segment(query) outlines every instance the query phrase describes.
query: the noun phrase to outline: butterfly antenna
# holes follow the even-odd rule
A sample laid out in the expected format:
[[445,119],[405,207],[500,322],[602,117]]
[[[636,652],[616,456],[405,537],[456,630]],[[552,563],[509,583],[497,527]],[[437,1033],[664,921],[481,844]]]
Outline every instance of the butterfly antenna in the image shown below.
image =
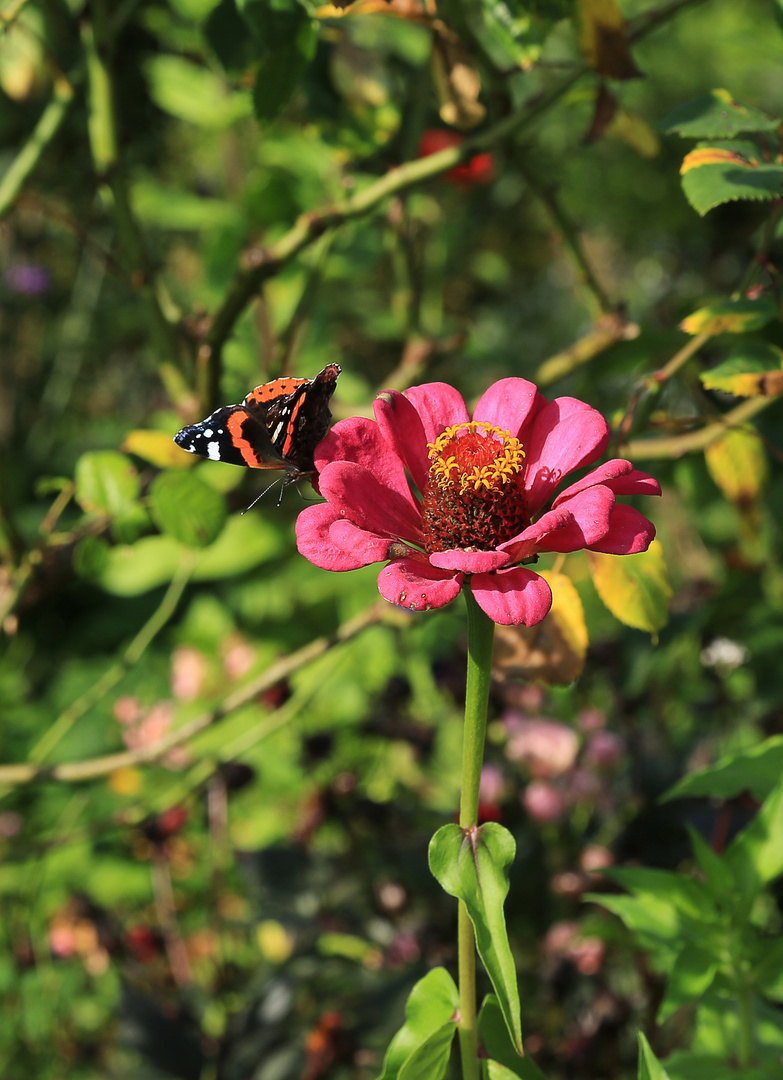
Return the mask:
[[[268,485],[241,513],[242,517],[253,508],[269,490],[277,484],[283,482],[286,476],[281,476]],[[283,483],[281,488],[280,497],[277,505],[280,506],[282,499],[283,492],[285,487],[285,483]]]

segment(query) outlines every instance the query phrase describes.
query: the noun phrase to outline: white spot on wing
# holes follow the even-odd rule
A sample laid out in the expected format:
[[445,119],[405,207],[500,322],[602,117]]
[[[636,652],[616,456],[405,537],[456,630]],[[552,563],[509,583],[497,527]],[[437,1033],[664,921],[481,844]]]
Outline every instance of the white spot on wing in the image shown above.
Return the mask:
[[210,429],[208,429],[203,432],[203,436],[207,438],[212,438],[213,436],[213,431]]
[[220,446],[217,441],[213,441],[207,444],[207,454],[210,460],[220,460]]

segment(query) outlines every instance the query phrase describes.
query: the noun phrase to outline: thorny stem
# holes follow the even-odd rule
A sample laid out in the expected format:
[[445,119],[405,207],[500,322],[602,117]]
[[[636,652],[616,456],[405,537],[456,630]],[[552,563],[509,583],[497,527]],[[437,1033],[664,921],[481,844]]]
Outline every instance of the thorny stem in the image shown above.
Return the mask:
[[[463,738],[462,777],[459,824],[463,830],[475,828],[478,824],[480,783],[486,731],[494,634],[494,624],[479,606],[468,586],[464,591],[468,618],[468,650],[465,719]],[[479,1074],[476,996],[476,949],[473,927],[464,902],[460,900],[458,930],[459,998],[460,1006],[459,1034],[463,1080],[478,1080]]]

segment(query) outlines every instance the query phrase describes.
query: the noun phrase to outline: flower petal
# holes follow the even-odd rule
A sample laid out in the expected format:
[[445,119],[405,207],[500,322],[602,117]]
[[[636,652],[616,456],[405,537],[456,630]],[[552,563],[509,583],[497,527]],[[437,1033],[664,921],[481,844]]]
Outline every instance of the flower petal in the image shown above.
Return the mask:
[[367,418],[356,417],[338,422],[318,445],[314,457],[316,469],[320,474],[327,465],[336,461],[350,461],[362,466],[374,476],[384,487],[396,492],[414,506],[415,500],[411,492],[403,463],[386,441],[377,423]]
[[508,430],[512,436],[516,437],[534,409],[537,411],[547,403],[534,384],[525,379],[512,377],[500,380],[491,385],[479,400],[473,414],[473,420],[487,422],[504,430]]
[[647,550],[656,533],[654,525],[634,508],[621,504],[615,506],[611,518],[609,530],[599,542],[590,545],[590,550],[617,555],[634,554]]
[[415,408],[421,418],[427,443],[432,442],[449,426],[469,421],[468,410],[462,397],[457,390],[445,383],[429,383],[413,387],[405,391],[405,395]]
[[598,485],[580,493],[543,515],[534,523],[517,536],[499,546],[498,550],[507,552],[513,562],[526,558],[540,551],[570,552],[582,549],[599,542],[609,531],[615,500],[614,494],[605,485]]
[[308,507],[299,514],[296,524],[297,547],[300,553],[312,563],[320,568],[333,571],[346,571],[360,568],[367,563],[360,557],[348,552],[333,542],[330,537],[330,528],[339,518],[339,514],[329,504],[317,504]]
[[593,461],[601,455],[609,440],[608,424],[598,411],[585,403],[573,398],[559,398],[545,405],[534,417],[528,430],[521,435],[527,454],[525,477],[525,487],[528,494],[529,511],[533,512],[544,505],[553,491],[568,473]]
[[406,558],[392,561],[379,573],[378,587],[381,594],[387,601],[407,609],[419,611],[442,607],[451,602],[459,594],[464,577],[461,573],[457,573],[441,570],[417,559]]
[[610,488],[615,494],[628,495],[640,494],[659,495],[661,491],[658,481],[648,474],[635,469],[631,462],[624,459],[612,459],[598,467],[559,494],[552,504],[556,507],[564,500],[581,491],[597,484],[602,484]]
[[368,565],[375,562],[384,562],[392,558],[398,558],[409,553],[413,554],[412,550],[397,540],[363,529],[344,519],[340,518],[332,524],[329,530],[329,540],[337,547],[347,552],[355,559],[361,559],[360,565]]
[[494,622],[506,625],[519,625],[532,626],[542,621],[550,609],[552,600],[551,589],[544,579],[529,569],[522,567],[515,567],[490,574],[475,574],[470,580],[470,586],[479,605]]
[[384,486],[367,468],[352,461],[333,461],[324,468],[319,477],[321,492],[337,515],[370,532],[393,539],[401,539],[417,544],[421,543],[421,516],[416,503],[412,505],[396,491]]
[[382,391],[376,399],[373,406],[377,421],[377,426],[390,449],[406,466],[420,492],[425,490],[430,462],[427,449],[427,442],[421,417],[412,403],[400,391]]
[[468,573],[485,573],[509,564],[510,557],[507,553],[498,551],[484,551],[470,552],[460,549],[450,549],[450,550],[435,552],[430,555],[429,560],[432,565],[443,569],[456,570]]

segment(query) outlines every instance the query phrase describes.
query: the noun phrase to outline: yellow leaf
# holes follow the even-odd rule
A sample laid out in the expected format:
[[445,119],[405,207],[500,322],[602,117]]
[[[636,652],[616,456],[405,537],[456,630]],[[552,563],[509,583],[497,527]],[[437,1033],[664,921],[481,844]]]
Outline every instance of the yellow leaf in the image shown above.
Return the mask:
[[668,604],[672,591],[668,578],[660,541],[654,540],[647,551],[639,554],[621,556],[590,552],[586,553],[596,589],[602,601],[615,617],[626,625],[654,634],[666,624],[668,612]]
[[631,56],[624,19],[616,0],[579,0],[581,27],[580,43],[582,50],[593,68],[605,77],[621,80],[639,77],[640,73]]
[[493,661],[493,673],[500,679],[517,678],[532,679],[552,685],[566,685],[578,677],[584,667],[588,638],[583,609],[579,595],[570,578],[563,574],[550,572],[540,572],[552,589],[553,601],[549,614],[542,622],[532,627],[497,625],[496,630],[496,643]]
[[716,147],[702,147],[689,152],[685,157],[680,169],[681,175],[687,173],[691,169],[707,165],[718,164],[734,165],[752,169],[757,167],[758,163],[734,151]]
[[660,141],[657,134],[649,124],[638,114],[623,108],[617,108],[606,130],[606,135],[624,142],[637,152],[642,158],[651,159],[657,156],[660,150]]
[[197,461],[196,456],[185,452],[174,442],[171,435],[161,431],[136,429],[128,434],[123,444],[125,452],[131,453],[160,468],[171,469],[184,469],[192,467]]
[[756,501],[764,488],[768,477],[768,460],[760,438],[755,432],[745,429],[732,429],[705,449],[705,459],[708,470],[713,480],[730,501],[740,506],[746,506]]
[[777,316],[777,309],[771,301],[763,297],[757,300],[742,299],[736,300],[720,301],[701,308],[680,322],[680,329],[692,335],[705,334],[712,336],[724,333],[747,333],[760,329]]
[[283,964],[290,956],[294,947],[294,938],[279,921],[268,919],[261,922],[257,928],[257,941],[262,954],[266,960],[274,964]]
[[124,796],[131,796],[136,794],[142,786],[143,780],[142,773],[134,767],[130,766],[120,768],[109,774],[108,781],[108,785],[112,791],[116,794]]

